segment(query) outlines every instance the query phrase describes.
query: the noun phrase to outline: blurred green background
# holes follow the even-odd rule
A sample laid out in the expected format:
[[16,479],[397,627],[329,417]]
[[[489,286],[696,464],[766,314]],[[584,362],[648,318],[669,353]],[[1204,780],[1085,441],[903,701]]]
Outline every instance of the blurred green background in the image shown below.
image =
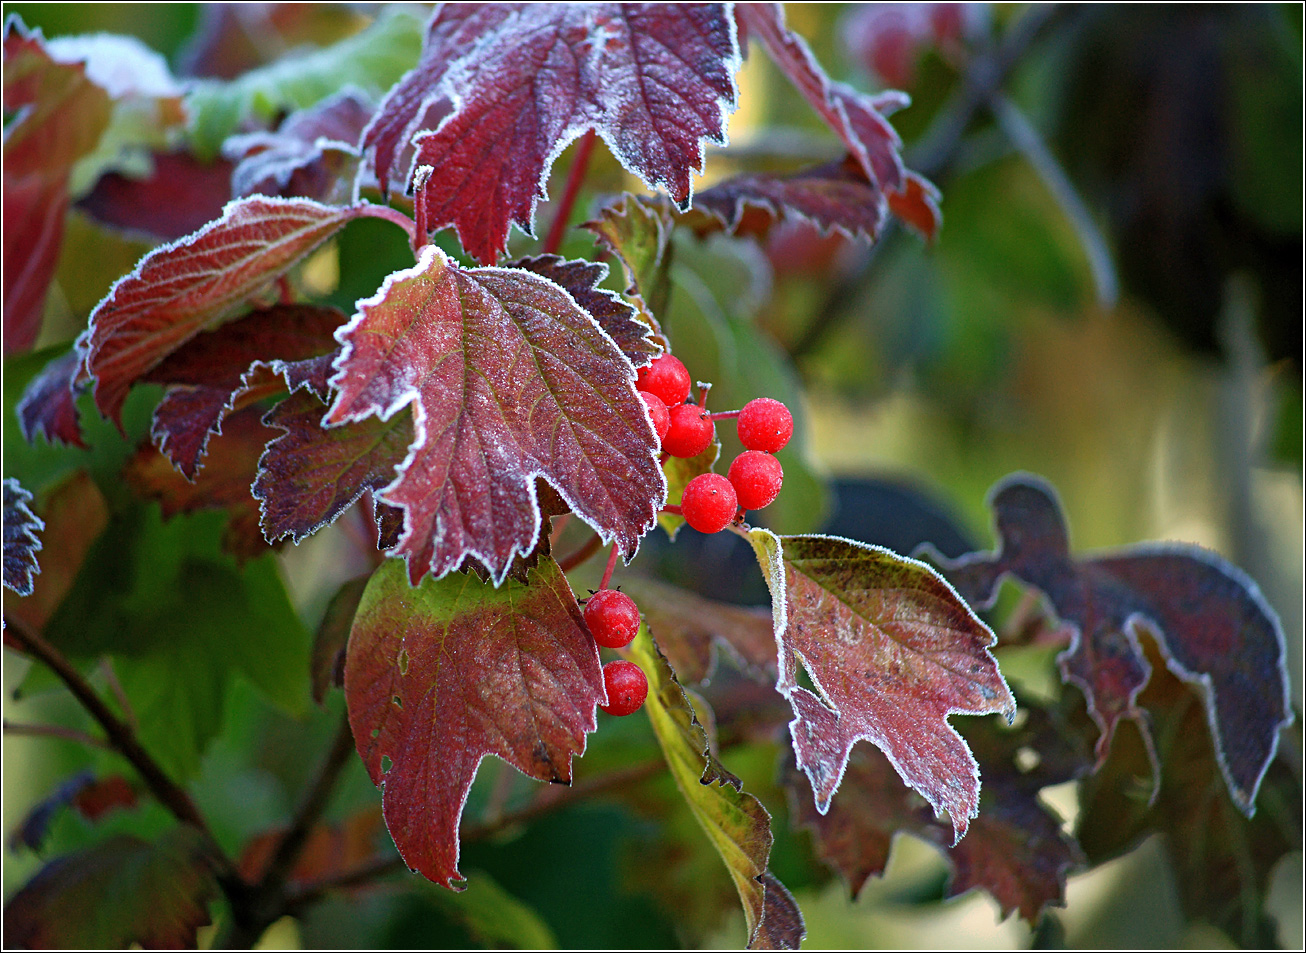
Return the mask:
[[[1285,623],[1295,704],[1302,706],[1302,7],[1293,5],[1032,8],[1000,5],[967,8],[960,37],[913,46],[904,80],[914,104],[894,116],[909,167],[923,169],[942,190],[943,229],[932,245],[892,228],[875,247],[781,228],[764,244],[719,241],[681,253],[667,327],[696,376],[715,379],[725,407],[760,392],[799,399],[806,432],[773,523],[788,531],[892,520],[892,513],[858,507],[857,486],[904,485],[936,502],[972,540],[989,545],[986,489],[1015,469],[1045,475],[1060,491],[1079,550],[1157,539],[1191,541],[1218,551],[1253,576]],[[630,798],[602,798],[463,851],[472,887],[462,898],[398,886],[328,900],[303,920],[276,925],[267,945],[441,947],[491,941],[478,901],[501,920],[507,901],[485,897],[498,886],[522,902],[525,926],[498,942],[591,947],[743,944],[742,915],[706,899],[728,889],[724,874],[662,778]],[[742,751],[730,766],[775,814],[774,871],[794,891],[808,923],[807,947],[1224,946],[1230,938],[1183,920],[1170,871],[1156,842],[1071,882],[1067,905],[1036,934],[979,894],[941,903],[944,864],[928,846],[900,837],[887,876],[873,880],[854,904],[813,858],[807,834],[790,832],[770,753]],[[222,733],[205,755],[193,789],[228,847],[283,819],[313,762],[301,754],[326,748],[341,701],[294,721],[241,682],[228,695]],[[838,155],[836,142],[759,49],[740,73],[741,105],[730,125],[730,148],[710,151],[699,189],[740,170],[792,168]],[[183,72],[203,13],[196,4],[22,4],[3,6],[50,36],[100,31],[136,34]],[[67,241],[96,243],[103,275],[60,270],[43,345],[68,339],[112,280],[141,252],[77,219]],[[80,748],[58,741],[5,738],[4,827],[9,832],[33,802],[87,761]],[[833,76],[868,91],[884,86],[853,38],[857,4],[788,4],[788,17]],[[338,584],[356,571],[339,524],[279,558],[296,610],[312,627]],[[329,251],[330,285],[346,307],[407,255],[402,241],[385,245],[360,222]],[[1300,851],[1280,864],[1271,898],[1285,948],[1301,948],[1302,859]],[[5,654],[6,718],[79,724],[80,714],[58,694],[11,700],[27,665]],[[578,768],[580,778],[650,744],[646,723],[606,723]],[[352,765],[330,813],[343,818],[378,801],[359,764]],[[252,36],[248,65],[282,56],[307,37]],[[595,157],[594,192],[640,188],[605,157]],[[7,896],[40,865],[37,855],[7,854],[3,870]],[[486,761],[467,810],[481,810],[503,768]],[[91,837],[75,818],[62,818],[52,840],[65,848]],[[160,810],[110,822],[138,831],[167,826]],[[509,805],[530,796],[529,782],[508,778]],[[978,104],[972,91],[996,70],[1002,81]],[[577,231],[565,250],[591,255],[590,239]],[[1056,791],[1058,809],[1073,816],[1074,790]],[[560,162],[549,191],[557,196],[571,152]],[[711,547],[689,539],[695,559],[712,560]],[[674,563],[678,551],[655,550],[649,560]],[[739,599],[759,592],[753,578],[738,585]],[[354,4],[349,14],[364,22],[372,7]]]

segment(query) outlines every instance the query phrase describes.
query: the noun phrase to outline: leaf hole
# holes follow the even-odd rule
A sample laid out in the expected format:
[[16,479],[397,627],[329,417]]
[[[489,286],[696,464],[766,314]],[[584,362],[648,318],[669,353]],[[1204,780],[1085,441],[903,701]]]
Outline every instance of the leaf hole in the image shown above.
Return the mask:
[[392,698],[392,703],[397,707],[402,710],[404,708],[402,698],[398,695],[393,695]]
[[374,739],[379,737],[380,733],[379,727],[372,729],[370,737]]
[[397,657],[397,665],[401,675],[406,675],[409,664],[409,656],[405,649],[401,648]]
[[1031,747],[1023,746],[1015,752],[1014,760],[1016,768],[1023,774],[1027,774],[1037,768],[1041,762],[1041,755]]
[[383,774],[388,773],[393,765],[393,763],[389,756],[383,755],[381,759],[381,770]]

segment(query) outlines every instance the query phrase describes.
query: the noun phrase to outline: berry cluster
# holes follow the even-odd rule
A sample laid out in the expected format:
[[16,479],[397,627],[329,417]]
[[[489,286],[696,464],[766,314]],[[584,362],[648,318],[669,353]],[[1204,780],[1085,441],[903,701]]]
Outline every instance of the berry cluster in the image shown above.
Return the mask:
[[[584,620],[596,642],[601,646],[611,648],[623,648],[634,639],[639,629],[640,617],[636,604],[629,596],[617,590],[603,588],[591,596],[585,605]],[[638,666],[624,659],[605,664],[603,674],[609,704],[600,706],[606,713],[619,716],[632,714],[642,706],[648,691],[647,677]]]

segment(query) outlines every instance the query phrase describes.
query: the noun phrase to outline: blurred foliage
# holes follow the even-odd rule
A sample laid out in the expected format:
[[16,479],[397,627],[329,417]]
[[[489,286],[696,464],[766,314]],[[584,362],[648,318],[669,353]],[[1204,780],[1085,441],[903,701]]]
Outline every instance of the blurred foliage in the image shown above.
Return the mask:
[[[1004,4],[978,20],[962,54],[927,48],[916,65],[912,106],[893,117],[912,167],[924,161],[943,194],[944,228],[933,247],[893,229],[874,247],[782,228],[761,244],[677,239],[667,329],[696,376],[716,381],[711,405],[722,410],[760,392],[793,400],[802,433],[786,463],[789,480],[772,522],[785,532],[823,528],[907,551],[923,538],[988,544],[987,487],[1013,469],[1037,471],[1059,487],[1077,543],[1087,549],[1165,537],[1208,545],[1246,568],[1281,615],[1289,641],[1294,698],[1302,704],[1302,7],[1293,5],[1073,7],[1055,11],[1014,56],[1002,88],[1037,129],[1088,208],[1121,281],[1119,302],[1097,300],[1083,230],[983,107],[963,114],[970,73],[1036,10]],[[599,948],[742,945],[743,925],[724,870],[662,774],[591,798],[463,847],[470,890],[455,904],[404,874],[364,891],[334,893],[276,936],[311,947],[528,945]],[[1154,840],[1071,882],[1066,911],[1048,915],[1036,935],[976,894],[944,904],[945,865],[929,847],[899,837],[889,869],[853,902],[814,856],[808,834],[793,832],[776,778],[775,739],[745,738],[724,759],[773,814],[772,870],[795,894],[808,922],[808,948],[955,945],[1207,946],[1237,939],[1187,921],[1171,867]],[[245,679],[206,688],[211,743],[174,754],[198,775],[191,789],[229,852],[288,817],[344,707],[338,692],[303,717],[290,717]],[[91,455],[22,442],[11,411],[27,380],[58,348],[6,361],[4,464],[38,495],[78,467],[87,467],[122,526],[184,556],[241,576],[218,552],[211,518],[163,524],[130,501],[116,474],[131,448],[82,401]],[[739,170],[784,169],[836,155],[837,145],[759,50],[740,74],[741,109],[731,122],[732,148],[708,152],[707,182]],[[51,36],[99,31],[136,34],[182,71],[199,56],[194,30],[218,15],[191,4],[18,4],[4,7]],[[66,343],[140,248],[75,217],[47,313],[45,345]],[[657,532],[645,542],[640,566],[722,600],[761,602],[765,591],[751,556],[727,540],[684,531],[672,547]],[[123,771],[120,758],[62,740],[7,737],[4,747],[4,830],[13,830],[29,807],[78,770]],[[354,222],[309,267],[331,301],[346,309],[410,256],[401,235],[379,222]],[[297,620],[276,613],[275,626],[310,631],[339,582],[360,572],[342,523],[278,558]],[[9,896],[50,856],[92,845],[111,832],[150,837],[170,827],[162,808],[149,801],[94,825],[70,811],[57,818],[43,854],[8,854],[3,883]],[[844,39],[850,4],[791,5],[788,16],[835,78],[877,89]],[[30,664],[5,654],[6,719],[91,730],[85,714],[36,675],[16,702]],[[657,756],[646,720],[605,720],[577,767],[577,782]],[[487,761],[466,805],[469,820],[526,805],[538,788]],[[243,51],[245,68],[342,36],[361,24],[353,8],[348,22],[283,24],[267,52]],[[1274,873],[1268,911],[1288,947],[1301,912],[1299,852]],[[360,763],[351,759],[327,815],[338,820],[379,800]],[[1033,682],[1052,685],[1050,653],[1012,648],[1001,659]],[[599,149],[586,202],[632,184]],[[107,573],[82,587],[107,605],[155,592],[141,580],[112,589]],[[144,436],[155,394],[135,393],[125,416],[131,442]],[[943,156],[933,150],[960,115],[965,124]],[[565,250],[590,255],[589,240],[577,231]],[[1069,788],[1056,806],[1073,818],[1078,806]],[[703,879],[690,885],[663,869],[672,864]],[[692,887],[705,902],[684,915]],[[572,528],[555,552],[584,538]],[[180,598],[218,598],[189,587]],[[549,186],[559,196],[565,162]]]

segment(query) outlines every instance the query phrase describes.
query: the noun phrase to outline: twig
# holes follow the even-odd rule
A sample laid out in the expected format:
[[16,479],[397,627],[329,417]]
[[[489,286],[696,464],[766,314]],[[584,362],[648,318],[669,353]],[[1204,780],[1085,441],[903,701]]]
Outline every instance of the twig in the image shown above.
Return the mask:
[[112,745],[106,740],[67,727],[55,725],[16,723],[5,720],[3,724],[3,733],[7,735],[56,738],[107,750],[114,750]]
[[1038,174],[1059,205],[1074,230],[1088,258],[1094,281],[1099,305],[1105,309],[1113,308],[1118,300],[1119,283],[1111,254],[1104,237],[1082,199],[1060,164],[1037,131],[1015,104],[1002,91],[994,91],[989,98],[988,104],[1003,131]]
[[610,583],[616,564],[619,551],[618,543],[614,542],[599,586],[600,590],[607,589]]
[[[461,835],[462,842],[471,842],[488,838],[513,826],[531,821],[556,809],[614,788],[639,782],[660,773],[667,768],[666,760],[660,757],[563,788],[550,787],[528,806],[500,815],[497,819],[465,828]],[[332,890],[364,884],[408,868],[399,854],[383,854],[336,874],[304,885],[297,890],[292,890],[285,911],[291,913],[318,900]]]
[[596,137],[595,132],[591,129],[581,138],[577,153],[569,171],[564,193],[555,212],[549,232],[542,247],[542,254],[554,254],[560,248],[572,210],[586,174]]
[[559,567],[564,573],[585,562],[599,550],[602,544],[601,538],[596,532],[586,543],[570,555],[558,560]]

